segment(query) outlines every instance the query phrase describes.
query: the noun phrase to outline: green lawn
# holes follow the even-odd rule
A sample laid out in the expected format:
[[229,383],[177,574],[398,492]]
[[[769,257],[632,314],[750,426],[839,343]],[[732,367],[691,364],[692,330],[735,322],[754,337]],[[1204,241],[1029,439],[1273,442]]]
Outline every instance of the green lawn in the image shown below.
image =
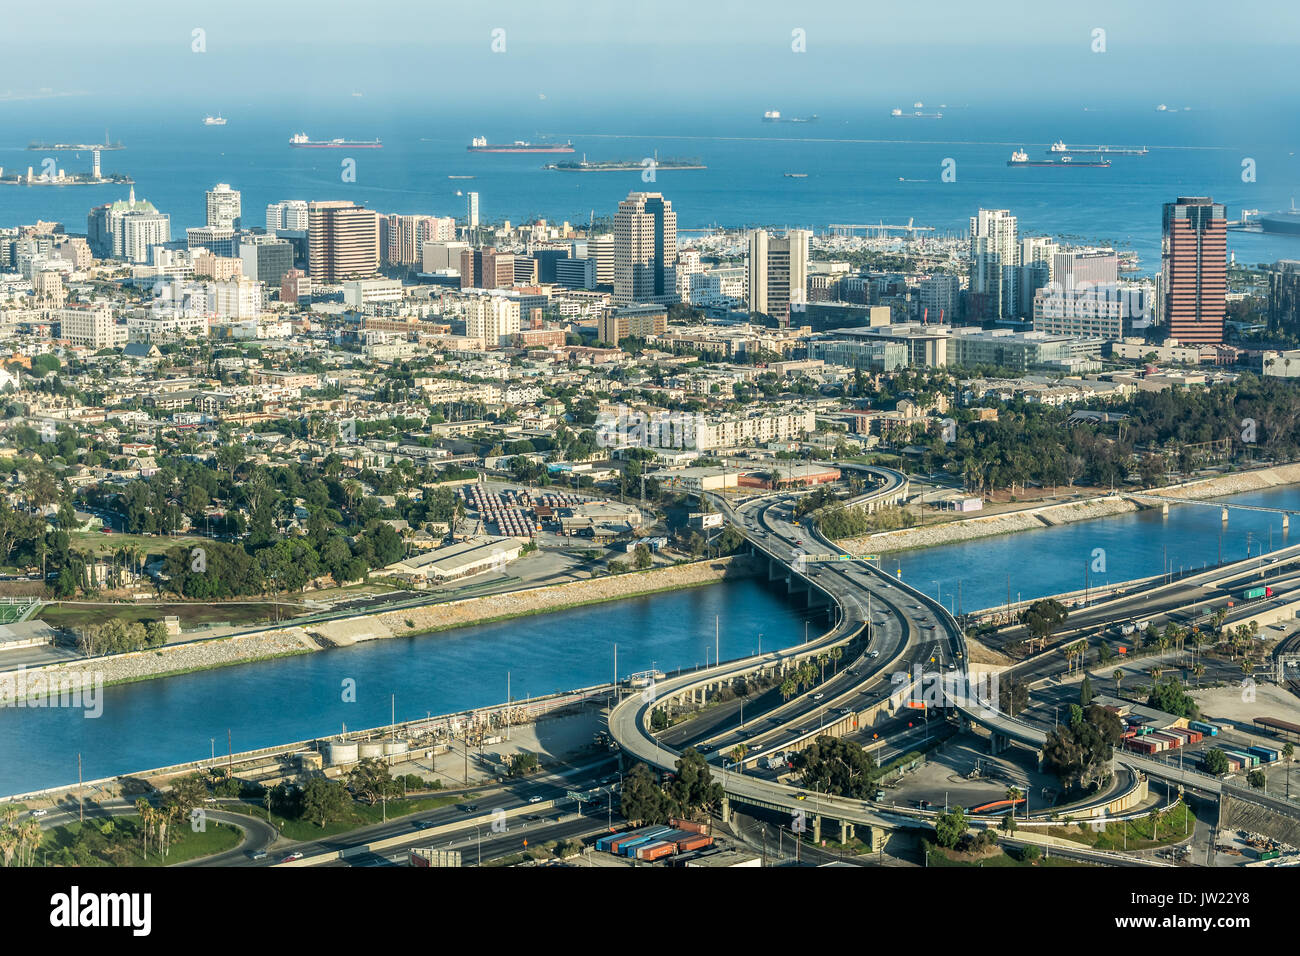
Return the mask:
[[243,841],[243,830],[232,825],[209,820],[203,832],[196,832],[184,821],[173,827],[167,856],[164,860],[151,843],[148,857],[143,854],[143,836],[138,815],[66,824],[46,831],[36,852],[36,860],[44,865],[92,866],[166,866],[225,852],[238,846]]
[[1021,858],[1022,850],[1016,849],[1011,851],[1001,850],[990,856],[970,855],[951,852],[940,848],[930,850],[928,857],[928,867],[963,867],[967,868],[990,867],[1013,868],[1042,867],[1067,867],[1092,866],[1093,864],[1058,856],[1044,857],[1040,855],[1037,860],[1029,861]]
[[[178,603],[138,605],[119,603],[90,604],[80,603],[53,603],[45,605],[37,612],[36,618],[57,627],[73,628],[94,623],[101,623],[114,618],[129,622],[160,620],[166,616],[177,615],[183,628],[206,624],[228,623],[234,625],[271,622],[276,604],[266,603],[232,603],[228,604]],[[302,611],[299,606],[281,601],[278,606],[282,621]]]
[[74,531],[69,534],[71,547],[88,550],[93,554],[108,554],[126,547],[138,548],[143,554],[160,556],[170,549],[177,547],[198,545],[210,539],[201,537],[179,536],[170,537],[166,536],[122,533],[104,533],[100,531]]
[[[286,839],[298,842],[306,842],[337,835],[382,822],[385,818],[382,803],[371,807],[363,803],[353,802],[345,819],[328,822],[323,828],[309,820],[288,820],[276,814],[271,814],[272,821]],[[436,809],[462,801],[471,801],[477,793],[422,796],[387,802],[387,820],[392,821],[405,816]],[[266,819],[267,813],[265,807],[244,803],[222,805],[221,809]]]
[[1194,814],[1182,803],[1161,816],[1157,832],[1153,833],[1153,823],[1147,816],[1134,820],[1108,823],[1104,831],[1094,830],[1088,822],[1049,827],[1048,833],[1052,836],[1062,838],[1100,850],[1137,850],[1170,845],[1181,841],[1192,832],[1195,824]]

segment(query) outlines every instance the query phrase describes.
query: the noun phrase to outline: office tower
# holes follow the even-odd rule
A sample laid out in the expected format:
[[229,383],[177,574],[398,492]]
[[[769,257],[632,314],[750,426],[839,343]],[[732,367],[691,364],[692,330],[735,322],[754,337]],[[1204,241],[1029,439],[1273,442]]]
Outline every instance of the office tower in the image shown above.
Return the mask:
[[237,246],[235,230],[228,226],[210,226],[192,227],[186,230],[187,246],[188,250],[206,249],[216,255],[229,258],[237,255]]
[[619,206],[614,219],[615,268],[614,277],[614,304],[621,305],[640,303],[671,304],[677,302],[674,270],[677,254],[676,215],[669,202],[659,193],[632,192]]
[[569,258],[569,248],[566,246],[562,248],[536,247],[530,253],[531,257],[536,260],[538,273],[537,281],[543,283],[553,283],[557,282],[556,263],[560,260]]
[[920,282],[919,297],[922,321],[926,323],[950,323],[955,320],[960,296],[960,284],[958,276],[950,274],[936,274]]
[[466,333],[468,337],[478,339],[485,348],[495,348],[509,344],[510,338],[521,330],[520,302],[503,295],[476,295],[468,298],[466,315]]
[[266,211],[266,232],[273,235],[280,230],[304,232],[308,229],[308,205],[306,201],[290,200],[277,203],[269,204]]
[[461,266],[461,256],[464,251],[471,251],[467,243],[456,241],[431,240],[423,243],[422,248],[422,272],[428,274],[450,270],[459,270]]
[[990,210],[980,209],[975,217],[970,218],[969,246],[970,264],[970,279],[968,293],[971,317],[983,320],[1014,317],[1018,304],[1016,296],[1016,269],[1019,265],[1019,248],[1017,242],[1017,219],[1006,210]]
[[555,264],[556,275],[555,280],[556,284],[568,289],[579,290],[594,290],[596,286],[596,261],[592,258],[565,258],[558,260]]
[[535,285],[538,281],[538,262],[530,256],[516,255],[513,258],[513,265],[512,284],[518,286],[528,286]]
[[586,251],[580,254],[575,252],[575,256],[580,255],[593,258],[596,264],[596,282],[598,286],[613,286],[615,273],[615,240],[613,235],[604,235],[588,239],[585,244]]
[[380,217],[380,245],[384,260],[388,264],[406,266],[417,266],[422,264],[422,246],[424,242],[454,239],[454,220],[420,215],[390,215]]
[[241,229],[241,193],[224,183],[220,183],[206,193],[206,225],[210,227],[222,227],[237,230]]
[[251,279],[259,281],[273,287],[280,287],[283,278],[293,267],[293,250],[290,241],[272,236],[253,236],[243,240],[240,245],[240,257],[243,262],[243,274]]
[[308,271],[314,283],[337,282],[347,279],[374,277],[379,271],[379,218],[377,213],[349,201],[309,202],[308,213]]
[[498,252],[493,246],[481,250],[465,247],[460,254],[460,287],[489,289],[508,288],[515,284],[515,270],[513,254]]
[[1300,332],[1300,260],[1279,260],[1266,270],[1269,286],[1267,320],[1268,332],[1295,335]]
[[1058,252],[1053,255],[1052,278],[1057,286],[1066,289],[1089,285],[1114,285],[1118,280],[1118,258],[1114,251],[1096,249]]
[[480,223],[479,200],[479,192],[469,192],[467,195],[467,224],[469,229],[477,229]]
[[784,238],[774,238],[764,230],[756,230],[750,233],[748,275],[750,312],[767,316],[782,326],[788,326],[791,302],[806,302],[808,243],[811,234],[804,230],[789,230]]
[[1184,344],[1214,344],[1222,342],[1226,299],[1226,223],[1225,208],[1208,197],[1179,197],[1176,202],[1164,204],[1162,232],[1161,312],[1168,336]]

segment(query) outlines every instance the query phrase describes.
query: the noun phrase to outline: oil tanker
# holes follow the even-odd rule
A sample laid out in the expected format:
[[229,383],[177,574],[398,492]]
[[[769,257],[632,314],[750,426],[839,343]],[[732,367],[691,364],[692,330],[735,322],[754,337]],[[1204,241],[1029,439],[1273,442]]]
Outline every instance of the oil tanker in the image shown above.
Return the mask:
[[382,142],[378,139],[367,141],[355,141],[343,139],[335,139],[327,141],[313,141],[304,133],[297,133],[291,137],[289,144],[294,148],[335,149],[339,148],[362,149],[373,149],[382,148]]
[[572,143],[556,144],[535,144],[525,141],[517,141],[507,144],[490,144],[485,137],[474,137],[466,151],[485,153],[571,153],[575,151]]
[[1031,160],[1026,152],[1022,150],[1016,150],[1007,162],[1007,166],[1012,167],[1030,166],[1035,167],[1107,167],[1111,166],[1111,160],[1094,160],[1084,161],[1074,160],[1068,156],[1064,156],[1059,160]]

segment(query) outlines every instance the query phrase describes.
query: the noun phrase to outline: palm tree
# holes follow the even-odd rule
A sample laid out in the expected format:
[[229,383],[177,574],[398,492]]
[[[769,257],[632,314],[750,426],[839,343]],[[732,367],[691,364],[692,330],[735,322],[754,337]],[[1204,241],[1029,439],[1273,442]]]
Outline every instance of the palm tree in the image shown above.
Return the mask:
[[1205,665],[1199,663],[1193,664],[1192,670],[1193,674],[1196,678],[1198,689],[1200,679],[1206,671]]
[[1116,669],[1112,676],[1115,682],[1116,690],[1116,695],[1118,696],[1120,692],[1122,682],[1124,678],[1124,671],[1121,669]]

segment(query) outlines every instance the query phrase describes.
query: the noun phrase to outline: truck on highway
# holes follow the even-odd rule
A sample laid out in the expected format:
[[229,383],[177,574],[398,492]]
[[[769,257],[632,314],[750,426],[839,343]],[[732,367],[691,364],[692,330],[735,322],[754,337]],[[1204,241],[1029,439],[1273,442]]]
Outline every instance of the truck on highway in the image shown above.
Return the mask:
[[1266,586],[1258,586],[1242,592],[1241,597],[1244,600],[1255,600],[1272,597],[1273,593],[1273,588]]

